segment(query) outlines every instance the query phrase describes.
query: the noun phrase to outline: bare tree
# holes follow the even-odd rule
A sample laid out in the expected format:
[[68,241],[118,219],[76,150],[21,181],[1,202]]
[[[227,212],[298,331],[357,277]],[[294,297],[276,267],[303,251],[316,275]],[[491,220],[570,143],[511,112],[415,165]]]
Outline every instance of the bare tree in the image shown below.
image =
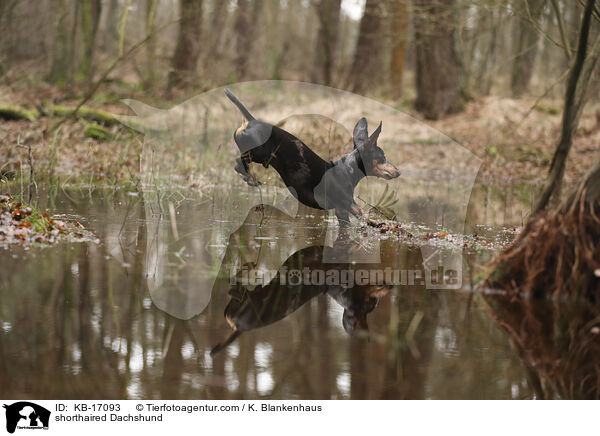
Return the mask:
[[262,0],[238,0],[235,21],[236,49],[236,56],[235,60],[236,68],[236,72],[239,79],[246,77],[248,69],[248,65],[253,44],[258,21],[262,12]]
[[106,12],[106,16],[105,27],[103,35],[103,49],[110,52],[114,50],[119,37],[119,0],[110,0],[107,7]]
[[312,80],[317,83],[322,83],[328,85],[332,85],[332,80],[339,26],[341,4],[341,0],[316,0],[315,6],[319,23],[319,27],[315,50],[315,61],[312,76]]
[[469,72],[469,78],[468,88],[474,88],[480,95],[489,95],[497,74],[496,67],[497,56],[501,42],[501,26],[505,11],[494,1],[478,5],[477,16],[477,23],[473,34],[469,36],[473,41],[470,51],[469,61],[470,65]]
[[516,9],[522,18],[517,22],[515,31],[516,37],[514,52],[515,56],[512,66],[511,77],[511,90],[514,97],[520,97],[528,90],[530,81],[533,74],[533,69],[537,55],[538,49],[539,33],[536,24],[542,14],[544,8],[545,0],[518,0],[516,4]]
[[168,89],[178,86],[189,84],[196,69],[199,53],[199,49],[201,38],[202,10],[202,0],[180,0],[180,21],[177,44],[174,54],[171,61],[171,69],[168,79]]
[[362,93],[371,85],[378,76],[381,66],[381,38],[382,16],[383,10],[381,0],[366,0],[365,9],[360,24],[359,34],[349,77],[349,87],[352,91]]
[[68,0],[61,0],[56,3],[55,14],[56,19],[55,24],[55,36],[51,70],[48,76],[48,80],[57,84],[66,84],[70,77],[69,48],[69,36],[68,32],[69,14]]
[[208,48],[207,53],[209,54],[216,52],[219,48],[225,26],[225,22],[228,15],[228,2],[219,0],[214,0],[213,9],[210,20],[210,34],[208,37]]
[[146,86],[152,87],[154,85],[156,78],[156,39],[154,35],[156,20],[156,12],[158,0],[146,0],[146,24],[145,22],[146,30],[146,36],[149,37],[146,47],[147,69]]
[[392,57],[391,55],[390,78],[393,96],[397,98],[402,94],[405,56],[407,39],[408,11],[408,0],[388,0],[391,12]]
[[415,73],[417,96],[414,107],[428,119],[439,119],[446,115],[460,111],[464,105],[464,97],[460,82],[460,68],[458,56],[455,49],[455,17],[456,0],[414,0],[414,19],[416,58],[416,69]]
[[101,0],[80,0],[81,2],[79,10],[81,14],[81,27],[83,35],[83,56],[79,64],[78,75],[90,82],[92,81],[94,55],[95,51],[96,39],[99,23],[101,11]]
[[534,214],[541,212],[560,191],[567,158],[572,145],[574,135],[579,123],[579,119],[585,103],[590,79],[600,54],[600,34],[596,39],[590,51],[589,57],[587,53],[587,48],[591,24],[591,19],[594,8],[594,0],[588,0],[581,23],[578,44],[574,62],[569,72],[564,104],[561,131],[546,181],[534,209]]

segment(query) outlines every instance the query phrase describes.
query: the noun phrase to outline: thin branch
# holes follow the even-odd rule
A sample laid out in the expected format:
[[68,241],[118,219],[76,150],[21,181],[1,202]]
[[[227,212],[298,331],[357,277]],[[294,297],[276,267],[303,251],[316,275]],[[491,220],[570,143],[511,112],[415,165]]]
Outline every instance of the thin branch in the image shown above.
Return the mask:
[[532,106],[528,110],[516,126],[514,131],[518,130],[519,128],[537,106],[543,98],[545,98],[556,85],[561,82],[567,77],[569,71],[568,69],[555,81],[537,98]]
[[571,49],[569,41],[566,34],[565,25],[564,19],[559,6],[557,0],[550,0],[555,13],[558,23],[559,30],[562,43],[566,58],[569,60],[571,59]]
[[127,0],[126,4],[125,4],[123,13],[121,18],[119,36],[119,56],[123,56],[124,46],[124,39],[127,17],[131,2],[131,0]]
[[545,184],[533,210],[533,215],[540,213],[548,204],[550,200],[560,188],[568,155],[572,145],[574,133],[577,127],[581,107],[577,107],[577,103],[582,104],[583,99],[578,101],[577,94],[584,94],[587,83],[580,88],[578,93],[578,87],[582,71],[585,67],[588,40],[590,29],[590,23],[595,0],[588,0],[586,5],[581,23],[575,60],[569,72],[565,97],[561,132]]
[[[593,16],[596,20],[600,22],[600,9],[598,6],[594,6],[593,12]],[[581,6],[585,6],[584,0],[578,0],[578,1]]]
[[555,40],[542,29],[539,24],[531,15],[527,2],[524,2],[526,7],[526,15],[523,14],[517,11],[514,12],[519,15],[524,19],[532,24],[535,30],[541,35],[548,41],[560,48],[562,48],[562,46],[559,42]]
[[108,76],[122,61],[126,59],[134,52],[143,45],[156,34],[163,30],[170,25],[180,21],[180,19],[176,19],[156,29],[156,32],[151,33],[130,47],[126,53],[119,55],[103,73],[99,79],[94,84],[72,112],[66,115],[51,128],[47,133],[52,133],[66,121],[66,120],[71,119],[77,114],[81,107],[91,99],[98,89]]

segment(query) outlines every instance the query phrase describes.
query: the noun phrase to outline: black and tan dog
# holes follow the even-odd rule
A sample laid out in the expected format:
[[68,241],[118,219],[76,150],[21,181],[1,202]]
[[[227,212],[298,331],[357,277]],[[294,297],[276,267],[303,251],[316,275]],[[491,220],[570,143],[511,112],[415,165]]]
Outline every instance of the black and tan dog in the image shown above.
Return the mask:
[[[214,356],[236,340],[243,333],[276,323],[290,315],[312,299],[324,294],[334,299],[343,308],[342,325],[347,334],[353,335],[357,332],[368,333],[367,315],[377,307],[379,301],[388,294],[393,287],[383,282],[376,284],[358,285],[348,288],[337,285],[303,283],[302,285],[282,281],[280,274],[269,283],[250,290],[238,282],[229,291],[230,299],[224,311],[225,319],[231,328],[231,334],[211,350],[211,356]],[[348,264],[323,263],[324,246],[310,246],[298,251],[289,257],[279,271],[287,271],[303,269],[324,271],[348,270]],[[348,247],[342,236],[333,245],[341,243]],[[357,268],[374,267],[370,265],[357,265]]]
[[234,139],[241,153],[235,168],[249,185],[254,186],[260,184],[251,173],[249,166],[252,162],[259,163],[266,167],[270,165],[277,171],[294,197],[307,206],[317,209],[334,209],[341,224],[348,222],[350,214],[359,217],[363,212],[354,200],[354,189],[364,176],[373,176],[392,180],[400,175],[398,169],[386,160],[383,150],[376,145],[381,131],[381,123],[369,137],[367,129],[367,119],[361,118],[356,124],[353,134],[354,149],[335,162],[326,161],[320,157],[300,140],[285,130],[254,118],[229,89],[225,89],[226,95],[241,111],[245,119],[244,124],[234,132]]

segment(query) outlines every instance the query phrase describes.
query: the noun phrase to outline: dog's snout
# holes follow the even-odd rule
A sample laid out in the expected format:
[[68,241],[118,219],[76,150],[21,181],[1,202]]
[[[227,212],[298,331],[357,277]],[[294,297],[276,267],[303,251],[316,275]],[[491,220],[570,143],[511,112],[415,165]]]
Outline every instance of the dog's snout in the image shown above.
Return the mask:
[[400,171],[392,164],[388,162],[384,164],[380,165],[380,172],[384,179],[392,179],[396,178],[400,176]]
[[395,165],[389,164],[391,168],[390,175],[392,176],[389,178],[396,178],[400,176],[401,175],[400,171],[394,166]]

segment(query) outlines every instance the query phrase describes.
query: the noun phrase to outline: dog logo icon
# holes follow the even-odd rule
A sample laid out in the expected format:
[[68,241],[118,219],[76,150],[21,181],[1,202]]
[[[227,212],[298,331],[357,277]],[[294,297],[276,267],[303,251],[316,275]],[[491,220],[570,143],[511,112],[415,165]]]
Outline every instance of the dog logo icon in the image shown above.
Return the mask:
[[43,407],[31,402],[22,401],[7,405],[2,405],[6,410],[6,428],[9,433],[14,433],[16,429],[48,429],[50,416],[51,412]]

